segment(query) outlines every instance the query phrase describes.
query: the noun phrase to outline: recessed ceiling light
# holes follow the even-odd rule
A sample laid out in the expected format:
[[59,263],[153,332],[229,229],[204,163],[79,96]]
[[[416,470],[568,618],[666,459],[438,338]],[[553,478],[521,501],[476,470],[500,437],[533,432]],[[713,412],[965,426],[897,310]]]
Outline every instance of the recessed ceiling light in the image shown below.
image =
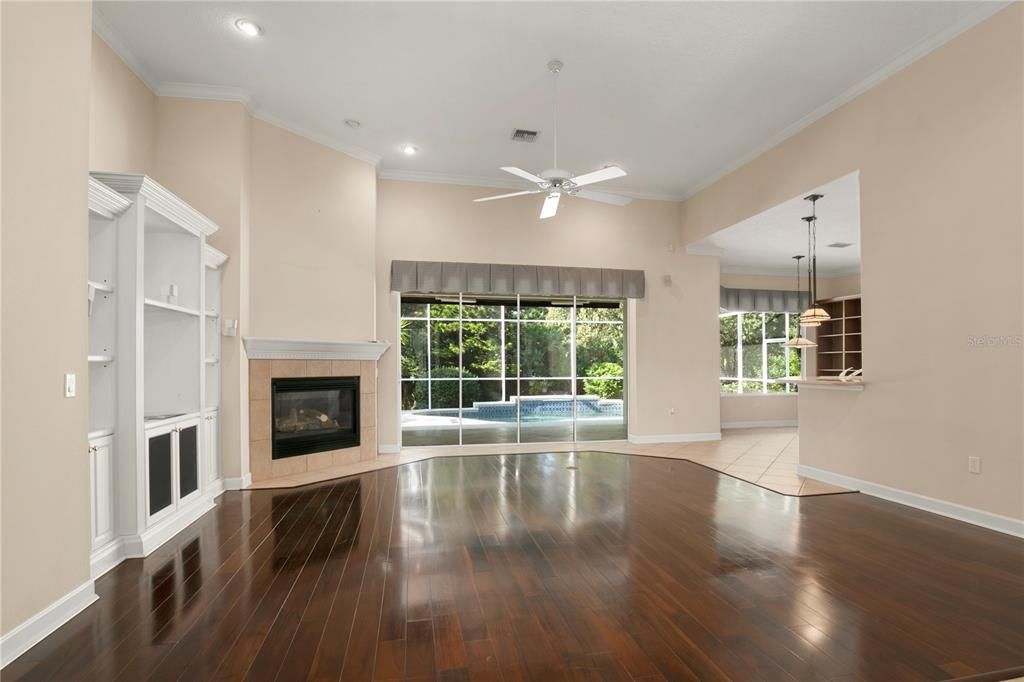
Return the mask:
[[417,154],[419,150],[418,147],[411,144],[405,144],[401,146],[401,151],[406,155],[411,156]]
[[248,19],[242,19],[235,20],[235,26],[238,31],[249,37],[254,38],[259,36],[262,32],[261,27],[253,21]]

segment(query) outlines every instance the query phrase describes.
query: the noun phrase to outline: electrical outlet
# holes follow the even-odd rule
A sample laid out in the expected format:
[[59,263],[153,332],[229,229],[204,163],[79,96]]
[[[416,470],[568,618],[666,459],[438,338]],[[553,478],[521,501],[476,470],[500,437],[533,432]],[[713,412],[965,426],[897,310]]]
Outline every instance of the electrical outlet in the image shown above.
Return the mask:
[[72,398],[76,396],[76,373],[66,373],[64,377],[64,393],[66,398]]
[[969,473],[974,474],[981,474],[981,458],[977,456],[968,456],[968,469]]

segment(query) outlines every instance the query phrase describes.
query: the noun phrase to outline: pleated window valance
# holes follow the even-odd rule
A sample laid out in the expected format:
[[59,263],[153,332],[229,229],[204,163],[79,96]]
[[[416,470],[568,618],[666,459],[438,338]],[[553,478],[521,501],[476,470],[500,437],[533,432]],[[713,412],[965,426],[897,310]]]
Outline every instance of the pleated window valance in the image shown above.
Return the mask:
[[805,309],[806,295],[801,292],[780,290],[739,289],[720,287],[720,308],[725,311],[732,312],[801,312]]
[[613,298],[642,298],[645,293],[644,271],[632,270],[497,264],[409,261],[396,261],[391,265],[391,290],[399,292],[437,293],[484,295],[516,295],[604,297]]

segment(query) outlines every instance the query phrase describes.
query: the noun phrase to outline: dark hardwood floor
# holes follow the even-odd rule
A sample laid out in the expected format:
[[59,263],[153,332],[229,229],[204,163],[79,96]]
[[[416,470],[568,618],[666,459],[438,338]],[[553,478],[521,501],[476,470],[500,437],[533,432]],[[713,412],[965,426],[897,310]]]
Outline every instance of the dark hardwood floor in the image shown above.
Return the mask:
[[562,680],[938,680],[1024,666],[1024,541],[858,494],[802,498],[783,496],[684,461],[590,453],[436,459],[301,489],[225,493],[214,510],[145,560],[129,560],[98,580],[99,601],[2,671],[7,680]]

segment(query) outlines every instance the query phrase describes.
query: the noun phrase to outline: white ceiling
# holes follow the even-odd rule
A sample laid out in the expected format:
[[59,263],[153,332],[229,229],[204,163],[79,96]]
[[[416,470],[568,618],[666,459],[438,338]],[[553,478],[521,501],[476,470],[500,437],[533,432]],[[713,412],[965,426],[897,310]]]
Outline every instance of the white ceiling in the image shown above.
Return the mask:
[[[630,173],[600,189],[656,198],[681,198],[765,149],[996,10],[1001,4],[958,2],[872,2],[568,3],[94,2],[97,32],[159,93],[244,99],[258,116],[371,161],[378,161],[382,176],[519,187],[497,167],[512,164],[538,172],[551,166],[551,78],[544,65],[553,57],[566,62],[560,81],[560,166],[580,174],[616,162]],[[247,39],[232,27],[238,17],[254,19],[265,31],[259,39]],[[516,126],[542,131],[536,144],[514,143],[509,136]],[[416,157],[402,156],[397,147],[410,142],[422,150]],[[355,131],[343,124],[347,117],[363,124]]]
[[[855,172],[811,190],[687,246],[687,253],[719,256],[722,272],[734,273],[796,276],[792,255],[808,255],[807,223],[801,218],[811,215],[811,204],[803,198],[812,193],[825,195],[817,203],[817,265],[819,276],[838,276],[860,272],[860,218],[859,173]],[[853,244],[845,248],[833,248],[828,245],[839,242]]]

